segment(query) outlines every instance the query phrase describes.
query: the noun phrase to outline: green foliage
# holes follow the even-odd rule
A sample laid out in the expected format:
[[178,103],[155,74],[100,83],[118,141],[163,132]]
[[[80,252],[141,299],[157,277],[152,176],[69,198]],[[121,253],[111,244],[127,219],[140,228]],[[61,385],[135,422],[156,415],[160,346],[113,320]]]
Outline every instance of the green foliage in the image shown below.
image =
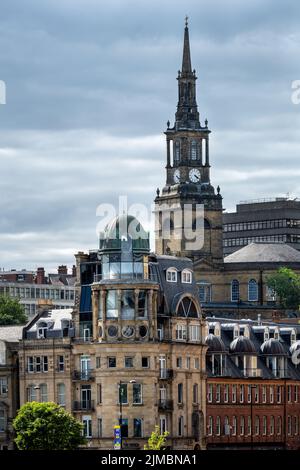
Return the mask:
[[146,450],[161,450],[165,445],[167,436],[169,435],[169,431],[166,431],[162,434],[160,434],[159,426],[155,425],[155,431],[152,432],[150,437],[148,440],[148,444],[144,446],[145,451]]
[[23,324],[27,322],[27,318],[24,312],[24,307],[20,304],[18,299],[13,299],[8,296],[0,295],[0,325],[12,325]]
[[15,441],[19,450],[70,450],[77,449],[79,445],[84,444],[86,441],[82,435],[83,425],[60,406],[52,402],[45,402],[41,403],[33,402],[28,402],[23,405],[18,412],[17,416],[12,423],[17,436]]
[[278,270],[275,274],[271,275],[267,278],[267,283],[268,287],[273,289],[276,293],[278,297],[280,305],[284,308],[289,309],[299,309],[300,301],[300,276],[291,269],[284,267]]

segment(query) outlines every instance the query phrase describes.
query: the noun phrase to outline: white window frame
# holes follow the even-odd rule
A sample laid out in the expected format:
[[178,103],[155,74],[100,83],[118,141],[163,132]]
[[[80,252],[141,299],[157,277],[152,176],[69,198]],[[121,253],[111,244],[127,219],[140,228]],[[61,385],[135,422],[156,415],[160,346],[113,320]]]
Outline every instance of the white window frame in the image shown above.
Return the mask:
[[189,340],[192,341],[200,341],[200,326],[198,325],[190,325],[189,328]]
[[187,339],[187,328],[185,324],[177,324],[176,327],[176,340],[179,341],[186,341]]
[[177,276],[178,272],[176,268],[171,267],[167,269],[166,274],[166,280],[167,282],[176,283],[177,281]]
[[82,418],[82,422],[84,427],[83,431],[83,435],[88,439],[92,438],[92,417],[89,415],[83,415]]
[[192,282],[192,271],[191,271],[188,269],[184,269],[181,274],[181,282],[184,283],[191,284]]

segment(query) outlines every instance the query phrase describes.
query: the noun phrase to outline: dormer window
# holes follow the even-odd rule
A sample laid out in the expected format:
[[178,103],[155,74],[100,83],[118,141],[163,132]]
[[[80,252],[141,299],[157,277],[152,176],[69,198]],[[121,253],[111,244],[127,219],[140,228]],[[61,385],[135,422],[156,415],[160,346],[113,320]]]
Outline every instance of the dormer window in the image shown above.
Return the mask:
[[279,332],[278,328],[275,328],[274,335],[274,339],[279,340]]
[[236,325],[234,327],[234,339],[239,337],[240,335],[239,327],[240,326]]
[[40,322],[37,326],[37,338],[46,338],[46,331],[48,330],[48,326],[46,322]]
[[296,342],[296,331],[293,329],[291,332],[291,345]]
[[192,283],[192,272],[190,270],[186,269],[184,269],[181,274],[181,282],[184,283]]
[[177,269],[175,268],[168,268],[166,272],[166,278],[167,282],[177,282]]

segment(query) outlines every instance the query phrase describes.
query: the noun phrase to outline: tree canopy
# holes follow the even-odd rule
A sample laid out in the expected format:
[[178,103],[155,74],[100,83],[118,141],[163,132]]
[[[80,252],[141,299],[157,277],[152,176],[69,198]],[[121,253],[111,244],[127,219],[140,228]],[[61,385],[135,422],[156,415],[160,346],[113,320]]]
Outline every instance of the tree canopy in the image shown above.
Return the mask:
[[169,435],[169,431],[166,431],[162,434],[160,433],[159,426],[155,425],[155,429],[151,434],[150,439],[149,437],[148,442],[144,447],[145,450],[161,450],[165,445],[167,436]]
[[82,424],[60,406],[52,402],[45,402],[41,403],[33,402],[28,402],[21,407],[13,423],[16,434],[15,441],[19,450],[72,450],[78,448],[78,446],[85,443],[85,439],[82,434],[83,427]]
[[277,296],[279,300],[280,305],[284,308],[289,309],[299,309],[300,301],[300,276],[297,274],[290,268],[282,267],[275,274],[268,276],[267,280],[267,284],[269,288],[273,289]]
[[8,296],[0,295],[0,325],[15,325],[22,324],[26,323],[27,319],[24,311],[24,307],[20,303],[18,299],[15,299]]

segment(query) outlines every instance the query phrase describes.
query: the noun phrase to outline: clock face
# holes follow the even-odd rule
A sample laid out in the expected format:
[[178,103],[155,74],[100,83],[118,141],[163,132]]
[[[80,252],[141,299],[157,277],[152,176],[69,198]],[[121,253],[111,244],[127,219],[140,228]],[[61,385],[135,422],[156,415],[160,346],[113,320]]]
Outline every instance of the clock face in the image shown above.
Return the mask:
[[173,178],[175,183],[179,183],[180,181],[180,173],[179,169],[176,169],[173,175]]
[[194,168],[190,170],[189,175],[190,181],[195,183],[200,182],[200,172],[199,170]]

